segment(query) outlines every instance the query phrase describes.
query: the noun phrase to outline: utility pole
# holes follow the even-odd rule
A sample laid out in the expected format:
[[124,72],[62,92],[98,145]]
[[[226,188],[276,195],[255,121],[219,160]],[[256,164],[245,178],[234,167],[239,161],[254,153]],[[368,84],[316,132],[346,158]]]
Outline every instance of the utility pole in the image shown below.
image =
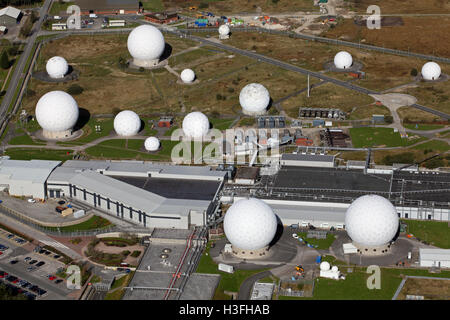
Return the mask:
[[309,99],[310,95],[310,76],[308,73],[307,80],[307,96]]

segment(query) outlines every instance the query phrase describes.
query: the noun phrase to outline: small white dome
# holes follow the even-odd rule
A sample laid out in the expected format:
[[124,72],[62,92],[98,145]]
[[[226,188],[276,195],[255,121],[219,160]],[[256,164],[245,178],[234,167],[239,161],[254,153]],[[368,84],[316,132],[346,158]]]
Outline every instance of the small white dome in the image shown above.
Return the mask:
[[51,91],[42,96],[37,103],[35,111],[36,119],[41,127],[45,130],[53,132],[59,132],[71,129],[75,126],[79,116],[79,109],[77,103],[72,96],[65,92],[61,91]]
[[329,262],[325,261],[323,262],[321,262],[320,266],[320,270],[325,271],[326,271],[330,270],[330,266],[331,267]]
[[67,74],[69,67],[67,61],[62,57],[58,56],[54,56],[48,60],[46,66],[46,70],[49,76],[56,79],[58,78],[62,78]]
[[343,69],[347,69],[352,66],[353,60],[351,54],[345,51],[341,51],[337,53],[334,58],[334,63],[336,67],[336,68]]
[[389,243],[397,233],[399,225],[399,218],[396,210],[390,201],[383,197],[376,195],[366,195],[358,198],[354,201],[346,211],[345,220],[345,227],[349,236],[355,243],[367,246],[380,246]]
[[209,130],[210,125],[207,116],[200,112],[191,112],[183,118],[182,128],[186,136],[196,139],[200,138],[207,134]]
[[276,234],[277,226],[277,219],[271,207],[261,200],[254,198],[242,199],[234,203],[228,210],[225,215],[224,222],[224,231],[228,240],[237,248],[245,250],[256,250],[261,249],[270,244]]
[[193,70],[189,69],[185,69],[181,72],[180,76],[181,80],[185,83],[191,83],[193,82],[195,78],[195,74]]
[[161,56],[164,51],[165,47],[165,42],[164,37],[159,29],[153,26],[149,25],[142,25],[137,27],[131,31],[128,37],[127,44],[128,49],[132,57],[137,59],[144,60],[152,60],[157,59]]
[[334,272],[338,272],[338,267],[336,266],[334,266],[330,269]]
[[158,150],[160,146],[160,142],[158,138],[154,137],[148,137],[145,141],[144,146],[147,151],[156,151]]
[[141,126],[141,122],[139,116],[135,112],[128,110],[119,112],[114,119],[114,129],[118,135],[123,136],[132,136],[136,135],[139,131]]
[[426,80],[438,80],[441,74],[441,69],[439,65],[437,63],[433,62],[428,62],[424,64],[421,71],[422,77]]
[[243,112],[249,114],[260,114],[265,112],[270,102],[270,96],[269,92],[263,85],[256,83],[250,83],[243,88],[240,93],[239,98],[240,104],[243,109]]
[[228,35],[230,33],[230,29],[228,25],[227,25],[224,24],[219,27],[218,31],[220,35]]

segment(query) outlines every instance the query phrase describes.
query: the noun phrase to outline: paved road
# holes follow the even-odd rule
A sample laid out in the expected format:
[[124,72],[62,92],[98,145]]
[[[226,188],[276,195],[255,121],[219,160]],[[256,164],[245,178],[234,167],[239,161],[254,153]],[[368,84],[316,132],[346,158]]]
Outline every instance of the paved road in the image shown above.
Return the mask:
[[259,280],[269,276],[271,275],[271,271],[263,271],[263,272],[255,274],[245,279],[242,283],[239,289],[237,300],[250,300],[251,296],[251,293],[254,283]]
[[8,109],[12,102],[14,95],[19,84],[21,78],[25,76],[24,71],[28,58],[30,55],[42,24],[47,13],[53,0],[46,0],[44,4],[40,10],[40,16],[39,20],[35,24],[32,30],[32,36],[28,39],[23,52],[20,57],[17,65],[11,78],[11,80],[6,93],[0,106],[0,121],[4,121],[7,114]]

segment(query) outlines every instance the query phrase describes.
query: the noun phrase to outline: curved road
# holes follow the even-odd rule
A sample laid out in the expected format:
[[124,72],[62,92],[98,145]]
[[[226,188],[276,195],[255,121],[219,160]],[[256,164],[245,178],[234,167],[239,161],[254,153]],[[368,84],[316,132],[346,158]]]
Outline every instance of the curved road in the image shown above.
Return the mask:
[[241,285],[239,289],[237,300],[250,300],[251,294],[252,289],[254,284],[256,281],[272,275],[273,274],[269,271],[265,271],[258,273],[251,276],[245,279]]

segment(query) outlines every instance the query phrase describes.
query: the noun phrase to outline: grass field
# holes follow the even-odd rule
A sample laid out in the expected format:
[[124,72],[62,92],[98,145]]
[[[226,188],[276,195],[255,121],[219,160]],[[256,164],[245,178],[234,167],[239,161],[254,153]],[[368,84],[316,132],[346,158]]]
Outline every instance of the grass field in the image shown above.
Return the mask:
[[46,228],[52,230],[57,230],[61,232],[68,232],[81,231],[97,229],[101,229],[112,226],[111,222],[99,216],[93,216],[93,217],[86,221],[81,223],[69,226],[57,228],[56,227]]
[[450,249],[450,229],[447,222],[430,221],[414,220],[404,220],[403,222],[408,225],[407,232],[412,234],[416,237],[429,243],[435,246],[446,249]]
[[450,145],[447,143],[443,141],[437,140],[433,140],[413,147],[414,149],[421,150],[433,150],[438,151],[445,152],[450,150]]
[[69,160],[73,158],[73,154],[72,150],[55,150],[39,148],[8,148],[5,153],[13,159],[16,160],[27,160],[36,159],[47,160],[64,161]]
[[434,130],[444,128],[444,125],[423,124],[417,124],[417,127],[416,124],[403,124],[404,127],[408,129],[415,130]]
[[399,133],[394,131],[392,128],[384,128],[364,127],[359,128],[352,128],[349,130],[352,141],[353,147],[357,148],[372,147],[390,147],[407,146],[424,140],[426,138],[421,138],[417,136],[417,138],[409,140],[410,139],[402,139]]
[[305,240],[310,244],[316,246],[317,244],[317,248],[318,250],[322,250],[329,249],[330,248],[335,239],[335,238],[334,234],[328,233],[326,239],[322,239],[306,238],[307,232],[299,232],[298,235]]

